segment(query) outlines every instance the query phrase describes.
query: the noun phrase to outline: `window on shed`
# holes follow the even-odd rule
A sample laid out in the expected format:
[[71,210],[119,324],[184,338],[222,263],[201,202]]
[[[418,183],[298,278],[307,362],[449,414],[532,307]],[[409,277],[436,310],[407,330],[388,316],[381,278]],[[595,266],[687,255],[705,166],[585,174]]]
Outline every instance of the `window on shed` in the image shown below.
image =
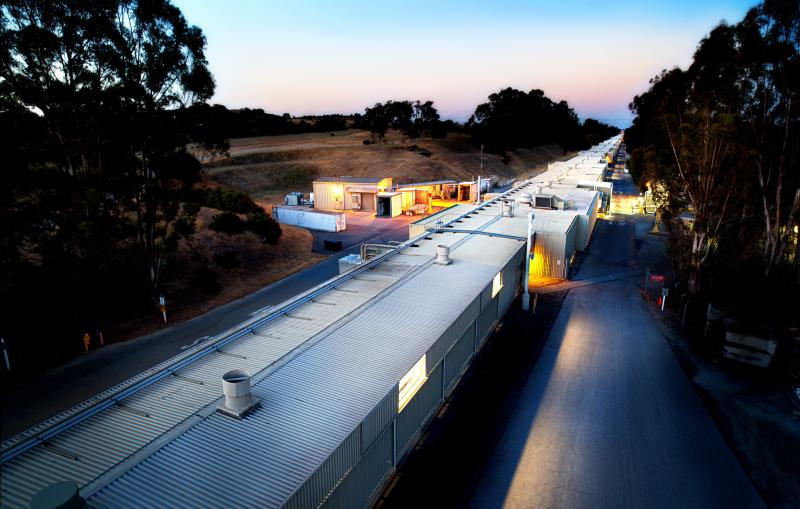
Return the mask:
[[399,383],[398,412],[401,412],[427,379],[426,372],[426,355],[423,355],[419,360],[401,379]]
[[503,286],[502,279],[502,272],[498,272],[493,279],[492,288],[492,299],[499,293]]

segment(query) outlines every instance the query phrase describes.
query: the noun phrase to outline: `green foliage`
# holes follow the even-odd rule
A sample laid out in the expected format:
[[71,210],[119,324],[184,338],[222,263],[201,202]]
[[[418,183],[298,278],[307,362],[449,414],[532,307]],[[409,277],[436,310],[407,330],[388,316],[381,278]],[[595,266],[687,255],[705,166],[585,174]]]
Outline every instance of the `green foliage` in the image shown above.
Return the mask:
[[594,146],[620,133],[620,129],[603,123],[591,118],[587,118],[583,123],[581,127],[582,136],[587,146]]
[[246,228],[261,237],[262,241],[272,245],[276,244],[282,232],[279,224],[270,216],[262,212],[249,215],[246,224]]
[[383,103],[376,103],[372,108],[366,108],[363,117],[358,116],[356,125],[369,130],[378,139],[383,138],[389,128],[401,130],[412,140],[423,135],[434,137],[446,137],[447,125],[440,121],[440,117],[432,101],[390,101]]
[[584,148],[588,146],[581,132],[581,127],[577,116],[565,100],[557,103],[551,100],[540,90],[533,90],[527,93],[510,88],[506,88],[489,96],[489,102],[479,105],[467,123],[475,146],[485,144],[488,150],[499,154],[518,148],[526,148],[549,143],[556,143],[567,149]]
[[[152,297],[160,291],[162,269],[176,250],[179,238],[193,235],[196,210],[183,206],[190,188],[199,180],[200,164],[186,149],[186,145],[223,146],[214,130],[196,128],[187,113],[214,93],[214,82],[204,57],[205,37],[200,29],[187,23],[179,9],[166,0],[86,2],[56,0],[7,2],[0,4],[0,164],[4,179],[0,212],[2,263],[0,302],[9,319],[4,322],[6,339],[17,349],[22,344],[72,344],[67,338],[78,337],[81,330],[129,318],[152,308]],[[28,328],[43,307],[51,310],[52,320],[33,330]],[[31,287],[38,293],[21,299]],[[25,356],[18,358],[18,367],[25,364]]]
[[[800,3],[768,0],[750,10],[743,20],[735,25],[719,24],[701,41],[688,68],[665,71],[654,78],[648,91],[634,98],[629,108],[636,114],[632,127],[626,130],[625,140],[630,153],[632,173],[639,183],[656,182],[666,198],[661,211],[669,221],[673,254],[690,291],[699,292],[708,282],[721,281],[722,275],[747,267],[768,277],[773,272],[784,274],[793,267],[797,279],[799,250],[792,231],[800,221],[800,135]],[[688,212],[694,218],[690,227],[677,219]]]
[[215,231],[230,234],[236,234],[244,232],[246,225],[237,214],[230,212],[220,212],[214,216],[209,226],[209,228]]
[[[316,132],[321,133],[348,129],[344,116],[336,114],[331,115],[309,116],[299,122],[294,122],[289,114],[277,115],[267,113],[262,109],[256,109],[244,108],[236,110],[230,110],[222,105],[197,104],[187,112],[187,120],[195,131],[213,139],[223,140],[246,137],[309,133]],[[211,145],[211,150],[220,155],[228,151],[228,146],[226,142],[218,146]]]

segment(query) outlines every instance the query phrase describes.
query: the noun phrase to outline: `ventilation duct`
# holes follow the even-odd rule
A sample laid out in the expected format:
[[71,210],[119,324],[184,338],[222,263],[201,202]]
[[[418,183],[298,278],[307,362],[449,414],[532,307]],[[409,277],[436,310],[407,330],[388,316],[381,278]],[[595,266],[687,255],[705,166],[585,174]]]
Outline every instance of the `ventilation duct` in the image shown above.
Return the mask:
[[513,217],[513,206],[512,202],[504,201],[502,207],[502,215],[505,217]]
[[225,398],[224,404],[218,407],[218,411],[240,419],[248,412],[257,406],[258,400],[251,395],[250,376],[246,371],[237,369],[229,371],[223,375],[222,380],[223,391]]
[[436,250],[436,258],[433,262],[440,265],[449,265],[452,261],[449,256],[450,252],[450,247],[445,245],[437,245]]

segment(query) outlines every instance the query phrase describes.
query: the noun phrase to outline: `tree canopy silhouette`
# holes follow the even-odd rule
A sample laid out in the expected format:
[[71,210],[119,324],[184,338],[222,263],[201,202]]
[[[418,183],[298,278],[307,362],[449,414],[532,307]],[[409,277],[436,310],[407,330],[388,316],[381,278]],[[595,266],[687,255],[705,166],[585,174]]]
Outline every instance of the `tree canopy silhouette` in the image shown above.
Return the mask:
[[[188,24],[179,9],[166,0],[53,1],[11,0],[0,5],[0,164],[4,180],[0,218],[2,226],[2,305],[10,318],[4,325],[7,339],[24,338],[36,349],[35,337],[48,337],[48,328],[54,328],[54,338],[74,333],[76,328],[94,328],[100,320],[130,317],[158,295],[163,270],[179,239],[193,234],[197,207],[187,205],[187,195],[199,177],[200,163],[185,147],[194,143],[213,150],[227,150],[226,140],[207,122],[203,125],[200,105],[214,94],[214,82],[204,54],[206,40],[200,28]],[[33,318],[45,308],[52,319],[43,324]],[[55,350],[68,348],[62,342]]]
[[478,105],[467,124],[475,145],[484,144],[489,151],[502,154],[510,150],[552,143],[560,144],[565,150],[587,148],[591,145],[590,140],[608,133],[613,133],[603,139],[613,136],[618,130],[595,121],[587,125],[585,132],[576,114],[566,101],[554,102],[546,96],[542,90],[535,89],[527,93],[511,88],[506,88],[488,96],[489,102]]
[[664,215],[671,232],[671,242],[678,266],[692,293],[701,292],[708,269],[718,274],[757,266],[764,276],[794,272],[793,277],[781,277],[781,282],[797,280],[798,256],[797,227],[800,222],[800,171],[797,164],[800,147],[798,104],[800,100],[800,3],[768,0],[750,10],[743,20],[735,25],[720,24],[701,41],[688,68],[664,71],[652,80],[650,90],[634,98],[630,108],[636,115],[632,127],[626,130],[626,142],[632,154],[632,173],[641,182],[655,182],[664,192]]

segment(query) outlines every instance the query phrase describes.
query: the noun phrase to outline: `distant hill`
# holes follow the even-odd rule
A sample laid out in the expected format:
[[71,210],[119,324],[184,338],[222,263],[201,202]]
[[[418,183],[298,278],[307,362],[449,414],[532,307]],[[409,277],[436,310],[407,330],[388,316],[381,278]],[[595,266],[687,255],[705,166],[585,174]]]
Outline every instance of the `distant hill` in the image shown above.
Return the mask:
[[542,172],[549,162],[570,157],[557,145],[548,145],[531,149],[520,149],[503,155],[483,154],[483,170],[481,170],[481,153],[469,143],[468,136],[462,133],[451,133],[444,139],[420,138],[411,142],[400,132],[390,130],[384,143],[364,143],[370,140],[370,132],[352,129],[338,132],[231,139],[230,158],[205,165],[206,179],[214,183],[242,190],[267,203],[279,201],[286,192],[293,191],[310,192],[312,180],[320,176],[371,176],[392,177],[397,184],[443,179],[466,180],[482,175],[496,175],[502,179],[514,178]]

